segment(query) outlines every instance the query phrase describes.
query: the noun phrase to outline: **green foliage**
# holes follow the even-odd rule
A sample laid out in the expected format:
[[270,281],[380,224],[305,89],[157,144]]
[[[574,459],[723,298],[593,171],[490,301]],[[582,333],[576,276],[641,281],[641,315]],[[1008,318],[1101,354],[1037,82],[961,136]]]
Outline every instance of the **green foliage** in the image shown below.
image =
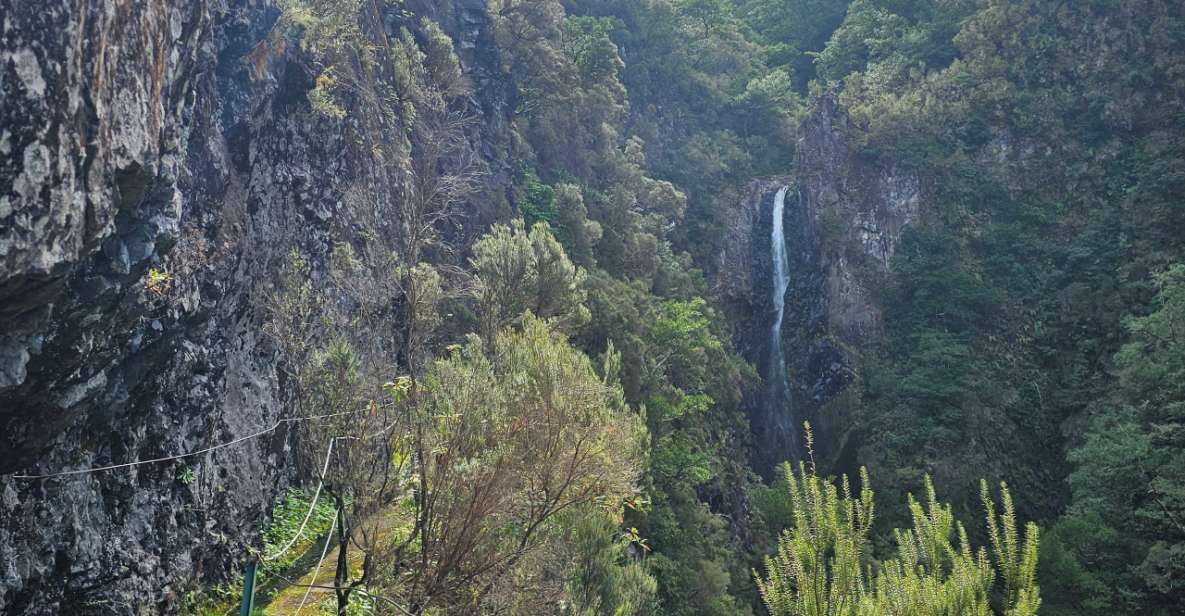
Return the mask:
[[622,376],[627,398],[645,407],[651,435],[649,478],[653,503],[646,511],[631,512],[629,519],[654,550],[645,561],[658,582],[658,594],[664,614],[746,614],[748,606],[733,595],[747,588],[747,565],[731,537],[727,519],[701,501],[697,491],[720,482],[735,482],[740,486],[752,480],[743,461],[730,454],[740,450],[739,436],[747,429],[739,408],[739,384],[745,369],[730,353],[718,334],[720,318],[701,298],[662,301],[647,294],[640,283],[625,283],[601,273],[589,279],[589,306],[594,317],[581,336],[583,345],[604,348],[607,339],[621,352]]
[[1121,575],[1129,566],[1125,563],[1133,558],[1123,537],[1094,514],[1088,513],[1060,519],[1042,538],[1039,573],[1044,601],[1049,606],[1041,611],[1051,616],[1074,616],[1082,614],[1112,614],[1119,609],[1118,593],[1112,576]]
[[196,479],[196,474],[192,466],[182,465],[178,467],[176,475],[177,480],[184,485],[191,485]]
[[564,244],[573,261],[581,266],[590,267],[595,263],[594,248],[602,236],[603,230],[599,223],[588,219],[588,210],[585,205],[582,192],[579,186],[565,183],[556,186],[555,205],[558,226],[556,235]]
[[[865,581],[864,558],[873,519],[873,497],[866,472],[862,472],[861,493],[853,497],[845,475],[842,495],[835,484],[819,478],[802,462],[796,474],[787,462],[783,469],[790,509],[793,513],[794,525],[783,533],[776,554],[766,559],[766,575],[757,581],[763,600],[773,616],[817,614],[858,614],[864,596],[873,594],[875,585]],[[896,571],[892,561],[886,570]]]
[[[756,485],[744,462],[748,430],[739,397],[753,371],[731,353],[728,342],[741,324],[729,323],[704,300],[741,185],[792,169],[806,91],[834,97],[847,117],[835,124],[860,160],[919,177],[924,211],[907,226],[887,275],[863,277],[885,324],[881,345],[862,349],[858,386],[850,389],[845,464],[866,463],[887,505],[877,517],[885,527],[915,525],[897,538],[919,555],[951,545],[942,576],[918,566],[878,567],[878,576],[894,576],[894,586],[961,589],[944,595],[979,604],[978,555],[960,556],[967,543],[947,520],[978,510],[978,477],[1007,476],[1026,518],[1059,519],[1042,545],[1043,611],[1052,614],[1169,613],[1182,602],[1179,369],[1184,361],[1170,331],[1177,305],[1175,275],[1156,273],[1185,258],[1182,10],[1169,0],[1053,2],[1043,0],[487,0],[495,58],[513,106],[503,161],[516,161],[512,189],[505,192],[525,224],[497,226],[473,248],[477,308],[488,362],[501,327],[545,317],[620,378],[623,398],[646,415],[652,443],[642,480],[653,504],[624,521],[654,549],[634,570],[617,553],[587,578],[634,580],[626,585],[657,601],[659,613],[685,615],[743,613],[757,601],[747,561],[770,544],[760,525],[777,525],[791,514],[771,490]],[[447,269],[422,263],[443,236],[449,207],[474,185],[446,168],[467,159],[470,88],[451,40],[437,24],[384,6],[382,21],[359,13],[356,0],[286,0],[284,24],[302,34],[317,81],[309,94],[313,109],[358,134],[404,194],[430,196],[434,185],[465,186],[436,203],[411,203],[370,220],[352,210],[359,235],[335,252],[335,289],[348,289],[346,303],[322,298],[283,312],[290,327],[324,343],[347,327],[374,335],[349,337],[334,353],[325,343],[300,349],[319,404],[357,402],[376,365],[423,367],[447,334],[439,334],[441,305],[453,313],[474,309]],[[1008,515],[971,539],[993,541],[1005,556],[996,556],[1004,589],[990,596],[1021,605],[1033,599],[1031,557],[1009,555]],[[545,578],[555,597],[570,592],[597,614],[626,604],[589,584],[538,577],[524,562],[515,573],[521,589]],[[950,505],[901,506],[926,472],[950,492]],[[841,236],[836,208],[820,212],[825,244]],[[306,276],[293,275],[293,297],[316,295]],[[606,527],[576,543],[606,547]],[[485,453],[472,459],[468,477],[480,477]],[[865,542],[889,542],[880,527]],[[392,314],[417,326],[395,328]]]
[[862,73],[879,88],[894,90],[930,71],[945,68],[959,55],[953,41],[961,22],[977,8],[977,4],[969,0],[942,1],[934,0],[853,0],[842,23],[832,35],[825,48],[817,55],[817,66],[822,79],[833,82],[842,80],[856,73]]
[[[710,104],[674,102],[671,109],[695,108],[693,118],[713,118],[675,157],[655,164],[641,133],[627,129],[627,83],[640,84],[638,71],[627,76],[622,41],[625,19],[662,17],[672,2],[622,3],[620,15],[600,15],[553,0],[491,0],[486,3],[497,60],[514,92],[509,159],[520,166],[508,197],[527,222],[496,225],[472,249],[476,312],[480,314],[481,349],[467,343],[442,362],[430,361],[442,336],[441,306],[458,310],[452,269],[422,263],[454,252],[432,250],[446,233],[447,206],[466,198],[450,194],[440,204],[416,202],[439,187],[466,184],[439,173],[473,157],[464,148],[469,86],[448,36],[434,23],[385,6],[376,15],[351,3],[322,7],[318,0],[286,4],[286,23],[299,32],[319,78],[310,97],[315,111],[333,119],[358,142],[359,157],[380,163],[375,185],[392,182],[392,190],[372,197],[370,185],[344,197],[354,228],[335,248],[327,281],[303,263],[288,273],[271,329],[282,334],[304,411],[376,407],[375,417],[388,417],[397,461],[391,483],[365,491],[353,507],[373,511],[380,500],[417,513],[398,524],[392,545],[366,547],[371,584],[379,584],[410,605],[455,606],[482,595],[530,614],[528,585],[543,578],[537,566],[567,522],[525,522],[541,495],[519,491],[525,475],[548,468],[543,425],[565,429],[555,446],[583,433],[578,419],[530,423],[525,415],[573,400],[553,391],[560,380],[581,395],[613,388],[620,374],[623,397],[663,433],[642,483],[660,493],[652,510],[628,512],[637,540],[661,552],[640,564],[619,554],[586,575],[613,583],[590,586],[586,581],[554,592],[585,595],[591,613],[696,613],[698,604],[724,616],[748,610],[732,593],[751,584],[727,521],[695,492],[712,482],[740,486],[752,480],[738,451],[747,429],[739,404],[741,381],[753,375],[728,348],[726,326],[704,299],[707,284],[691,255],[719,233],[690,238],[680,229],[693,200],[707,213],[715,190],[740,176],[750,142],[788,161],[789,153],[774,144],[787,135],[800,108],[788,70],[759,78],[731,3],[679,3],[673,29],[660,40],[643,30],[666,28],[655,19],[640,30],[650,69],[663,69],[663,44],[675,40],[680,78],[646,84],[654,99],[639,94],[636,109],[650,110],[671,100],[663,90],[671,86],[704,93]],[[511,347],[552,349],[540,355],[559,369],[571,368],[570,358],[537,338],[572,332],[579,347],[606,360],[600,387],[585,382],[581,369],[546,376],[537,368],[507,368],[502,338],[530,335]],[[616,476],[592,491],[615,495],[637,479],[640,452],[617,446],[614,458],[581,464]],[[417,376],[416,393],[398,401],[380,392],[394,364]],[[736,515],[743,488],[717,487],[716,502]],[[333,432],[360,434],[351,422],[328,422],[311,442]],[[370,458],[352,442],[342,444],[352,465],[362,470]],[[458,514],[474,493],[487,515]],[[611,442],[621,444],[636,426],[613,425]],[[685,185],[652,170],[662,166],[696,181]],[[743,116],[744,137],[721,125]],[[548,395],[529,399],[532,383],[544,381]],[[622,534],[598,528],[599,543]],[[408,456],[406,448],[426,448],[432,455]],[[685,35],[707,29],[710,40]],[[774,122],[779,136],[769,135],[764,123]],[[481,542],[465,533],[480,527]],[[602,416],[579,405],[591,420]]]
[[541,182],[535,170],[530,168],[526,168],[521,172],[524,194],[523,198],[518,201],[519,212],[528,228],[539,222],[554,223],[557,217],[556,192],[554,188]]
[[154,267],[149,269],[144,282],[144,288],[150,293],[158,297],[163,297],[168,295],[172,286],[173,280],[172,275],[165,271]]
[[[1066,590],[1100,613],[1108,609],[1132,609],[1139,605],[1153,614],[1179,604],[1185,597],[1173,581],[1185,576],[1181,555],[1185,550],[1185,489],[1181,481],[1181,468],[1185,468],[1185,334],[1185,266],[1175,264],[1154,278],[1157,291],[1150,314],[1128,318],[1124,323],[1130,339],[1114,356],[1118,390],[1095,414],[1082,445],[1071,453],[1070,459],[1078,465],[1069,478],[1075,501],[1069,518],[1056,528],[1066,540],[1064,567],[1074,576],[1063,579]],[[1134,562],[1130,569],[1119,563]]]
[[263,555],[268,556],[278,554],[282,548],[292,542],[292,548],[278,558],[262,561],[265,572],[279,572],[291,566],[307,549],[328,532],[335,516],[335,510],[332,500],[327,497],[319,499],[302,531],[301,525],[312,504],[312,492],[297,488],[290,488],[271,511],[270,521],[263,530]]
[[834,30],[843,22],[849,2],[845,0],[747,0],[741,4],[745,21],[761,38],[772,66],[785,66],[787,73],[794,76],[794,90],[805,93],[807,83],[815,77],[816,67],[815,54],[823,50]]
[[228,585],[221,584],[210,588],[204,588],[199,591],[191,591],[186,594],[182,602],[179,613],[183,616],[224,616],[229,611],[234,609],[238,604],[241,589],[236,589]]
[[790,73],[784,69],[776,69],[763,76],[753,79],[746,84],[744,92],[737,100],[741,104],[750,106],[757,110],[769,110],[772,116],[794,117],[799,111],[800,100],[795,96],[792,86],[792,79]]
[[568,16],[563,22],[561,36],[561,48],[565,56],[574,65],[582,84],[588,86],[615,80],[619,72],[624,66],[609,35],[615,25],[613,19],[575,16]]
[[[956,514],[966,515],[974,498],[972,469],[1008,477],[1024,514],[1053,520],[1040,574],[1046,597],[1042,610],[1052,614],[1171,613],[1182,597],[1164,581],[1182,576],[1172,547],[1181,537],[1171,520],[1179,511],[1164,478],[1179,446],[1172,420],[1176,357],[1139,330],[1165,303],[1155,276],[1185,256],[1181,240],[1165,230],[1182,228],[1180,144],[1176,121],[1185,105],[1184,54],[1162,34],[1181,31],[1185,21],[1178,6],[1156,1],[1119,5],[1108,3],[855,1],[819,63],[852,122],[847,133],[868,157],[915,172],[928,183],[924,219],[907,230],[879,299],[885,309],[886,338],[866,366],[861,455],[881,489],[895,495],[912,488],[910,478],[929,470],[951,493]],[[899,522],[904,512],[889,508],[885,516]]]
[[[861,469],[859,492],[854,494],[846,476],[837,484],[817,476],[813,463],[800,462],[796,472],[787,462],[783,469],[793,523],[780,538],[776,554],[767,558],[764,577],[755,571],[763,600],[773,616],[916,614],[984,615],[996,613],[1012,616],[1036,615],[1040,601],[1035,579],[1037,562],[1037,526],[1028,524],[1022,543],[1007,486],[1001,485],[1002,511],[998,514],[985,481],[982,485],[982,498],[995,559],[989,559],[986,549],[973,550],[963,526],[954,519],[950,506],[939,503],[927,476],[925,504],[908,497],[913,528],[893,531],[899,552],[896,558],[877,563],[872,557],[870,539],[874,517],[874,500],[867,472]],[[998,574],[1005,582],[1000,608],[992,611],[992,589]]]
[[369,66],[375,62],[375,47],[364,35],[359,23],[358,14],[363,0],[281,0],[282,15],[281,24],[301,32],[300,45],[320,61],[320,71],[316,76],[314,88],[307,95],[314,112],[340,120],[348,114],[342,99],[343,91],[348,92],[353,83],[352,74],[341,69],[347,58],[355,57],[363,64]]
[[[386,348],[368,344],[368,332],[354,329],[356,314],[367,312],[368,295],[351,284],[350,275],[361,270],[351,265],[335,275],[335,284],[323,288],[335,293],[356,292],[345,313],[299,278],[290,278],[293,289],[278,298],[273,331],[294,360],[296,349],[308,349],[293,371],[302,410],[318,412],[316,423],[308,422],[306,439],[319,446],[331,438],[334,446],[324,491],[307,533],[322,533],[339,507],[351,516],[350,538],[339,542],[338,610],[367,610],[368,592],[427,609],[461,609],[528,595],[518,584],[523,577],[538,577],[539,555],[548,545],[555,517],[571,508],[595,505],[615,514],[635,495],[647,438],[643,421],[628,405],[610,370],[598,376],[587,357],[572,347],[554,328],[563,316],[537,295],[514,323],[487,344],[475,335],[448,355],[431,363],[422,378],[399,377],[378,385],[376,367]],[[530,260],[530,270],[548,280],[577,273],[543,223],[528,235],[519,223],[513,231],[502,227],[489,241],[515,243],[521,251],[477,250],[476,263],[508,254]],[[265,549],[275,552],[293,538],[309,505],[306,495],[294,493],[274,513],[274,524],[265,531]],[[300,301],[326,310],[312,330],[304,319],[312,310]],[[303,537],[274,567],[287,567],[306,541]],[[479,267],[489,281],[505,269]],[[531,314],[532,307],[553,318],[547,322]],[[632,585],[647,580],[628,571]],[[361,567],[351,564],[349,552],[357,553]],[[291,332],[280,329],[284,323],[297,323]],[[356,260],[348,254],[338,254],[348,264]],[[294,258],[293,270],[300,271],[302,261]],[[309,455],[321,459],[318,446]]]
[[567,591],[568,600],[562,613],[577,616],[647,616],[659,614],[656,596],[656,582],[646,571],[644,565],[630,556],[645,540],[638,537],[634,528],[634,539],[619,538],[620,532],[616,523],[601,511],[592,509],[574,512],[562,525],[565,529],[564,542],[574,565],[568,574]]
[[[378,613],[377,608],[379,602],[365,593],[359,593],[357,597],[349,603],[345,611],[345,616],[371,616]],[[342,616],[335,599],[329,598],[317,604],[317,613],[326,616]]]
[[[415,541],[398,540],[417,556],[386,575],[385,585],[408,604],[446,608],[467,595],[479,599],[488,593],[510,604],[526,599],[520,584],[541,575],[538,554],[550,544],[548,531],[563,511],[597,504],[616,513],[635,492],[647,437],[641,420],[625,402],[619,385],[595,374],[590,361],[541,320],[528,314],[518,329],[505,329],[490,348],[476,337],[433,365],[423,384],[424,398],[415,415],[416,430],[430,455],[423,463],[420,479],[431,513],[416,522]],[[429,567],[407,565],[429,561]]]
[[569,330],[588,321],[588,309],[583,305],[585,272],[571,262],[545,222],[536,223],[528,232],[521,220],[515,220],[511,226],[495,225],[488,234],[474,244],[471,263],[478,282],[478,302],[482,314],[483,330],[489,340],[505,326],[514,322],[528,312],[538,317],[551,320],[554,326]]

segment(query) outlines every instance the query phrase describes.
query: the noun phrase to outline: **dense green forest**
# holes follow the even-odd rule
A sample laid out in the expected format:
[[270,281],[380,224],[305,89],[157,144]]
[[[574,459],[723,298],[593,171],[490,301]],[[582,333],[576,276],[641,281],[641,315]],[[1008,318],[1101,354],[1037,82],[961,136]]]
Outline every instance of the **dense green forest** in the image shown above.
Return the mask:
[[[563,615],[574,616],[1185,615],[1185,3],[1178,0],[397,0],[279,0],[262,43],[245,53],[262,76],[272,55],[292,57],[275,102],[252,112],[258,118],[301,110],[275,132],[317,129],[306,140],[340,149],[341,168],[311,172],[349,175],[348,188],[334,193],[334,216],[307,223],[331,249],[296,240],[251,289],[263,300],[261,331],[293,415],[294,483],[256,529],[267,613]],[[883,265],[838,242],[863,221],[826,218],[817,238],[867,294],[878,325],[862,346],[827,338],[845,357],[842,391],[815,395],[811,405],[776,409],[801,428],[801,447],[769,452],[751,413],[765,379],[751,332],[769,330],[768,308],[748,313],[720,299],[724,282],[737,276],[721,260],[745,204],[757,179],[800,187],[805,125],[821,117],[856,164],[918,181],[919,206]],[[239,602],[239,579],[207,577],[185,594],[183,614],[222,614]],[[157,264],[141,290],[163,314],[187,271]],[[481,30],[476,52],[445,25],[454,4],[483,17],[454,28]],[[195,470],[180,464],[164,481],[189,486]]]
[[[400,437],[378,449],[351,443],[347,465],[330,472],[325,488],[355,520],[392,508],[406,512],[389,538],[357,521],[350,532],[373,536],[361,569],[338,571],[340,587],[392,598],[413,613],[718,614],[990,614],[1148,614],[1175,614],[1185,605],[1185,247],[1185,7],[1175,2],[938,0],[495,0],[489,2],[501,71],[513,86],[514,120],[506,158],[516,170],[512,192],[494,196],[514,224],[497,227],[446,267],[428,257],[453,251],[438,226],[480,186],[481,169],[463,156],[468,84],[445,33],[407,12],[400,38],[376,38],[370,4],[344,0],[291,0],[282,19],[312,56],[314,110],[353,127],[357,146],[384,152],[375,174],[418,188],[393,220],[368,220],[362,205],[320,291],[291,279],[274,321],[306,412],[322,413],[366,401],[394,420]],[[923,178],[926,204],[875,290],[886,323],[880,344],[863,350],[845,404],[858,454],[835,468],[790,470],[766,483],[749,463],[750,435],[741,392],[759,377],[732,346],[728,315],[713,307],[709,282],[724,227],[750,178],[791,172],[799,125],[822,97],[835,100],[850,118],[845,136],[867,158],[890,162]],[[983,479],[1011,483],[1020,517],[1043,527],[1038,566],[1035,526],[1020,548],[1010,494],[1001,531]],[[855,496],[818,475],[854,472],[864,466]],[[393,339],[406,376],[389,383]],[[314,461],[328,432],[307,434]],[[870,483],[887,496],[873,517]],[[377,479],[372,467],[393,456],[395,467]],[[925,483],[929,503],[904,506]],[[384,232],[384,225],[418,225],[419,232]],[[994,544],[991,556],[968,545]]]

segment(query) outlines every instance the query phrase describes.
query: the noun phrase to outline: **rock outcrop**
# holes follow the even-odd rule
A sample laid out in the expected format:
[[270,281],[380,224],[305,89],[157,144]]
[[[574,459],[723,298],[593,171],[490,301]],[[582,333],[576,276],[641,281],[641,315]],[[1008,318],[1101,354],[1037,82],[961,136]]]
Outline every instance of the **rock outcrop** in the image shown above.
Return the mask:
[[[244,559],[274,498],[292,479],[289,424],[276,423],[289,412],[275,351],[261,331],[277,270],[294,247],[316,262],[329,253],[336,212],[363,165],[343,140],[344,123],[311,114],[306,96],[313,74],[294,38],[275,27],[280,14],[274,0],[108,0],[24,2],[0,0],[0,347],[0,614],[151,614],[176,612],[188,590],[231,576],[231,567]],[[388,28],[416,27],[420,15],[434,17],[453,37],[476,91],[471,103],[484,119],[471,138],[486,158],[489,184],[505,181],[506,83],[499,82],[483,1],[413,2],[388,16]],[[180,460],[44,479],[25,477],[169,456],[240,439],[234,446]]]
[[261,68],[242,61],[248,53],[276,43],[267,39],[279,12],[266,3],[152,2],[49,2],[19,6],[5,17],[2,120],[5,129],[3,246],[0,267],[0,373],[0,492],[0,611],[7,613],[159,613],[175,608],[190,584],[239,560],[287,472],[285,429],[213,453],[171,462],[47,479],[26,479],[12,475],[50,473],[173,455],[252,434],[275,424],[284,411],[271,352],[259,335],[262,283],[305,215],[297,203],[327,203],[332,191],[309,180],[338,165],[331,139],[312,139],[302,117],[284,110],[284,77],[292,72],[283,59],[267,58]]
[[817,265],[827,276],[822,291],[827,307],[827,327],[840,343],[852,347],[863,346],[875,340],[879,333],[881,316],[872,289],[877,278],[889,272],[892,258],[905,227],[917,219],[922,198],[921,182],[916,175],[862,154],[848,143],[847,116],[832,97],[824,97],[818,101],[814,112],[802,126],[795,174],[804,229],[809,232],[800,239],[811,246],[806,252],[818,253]]

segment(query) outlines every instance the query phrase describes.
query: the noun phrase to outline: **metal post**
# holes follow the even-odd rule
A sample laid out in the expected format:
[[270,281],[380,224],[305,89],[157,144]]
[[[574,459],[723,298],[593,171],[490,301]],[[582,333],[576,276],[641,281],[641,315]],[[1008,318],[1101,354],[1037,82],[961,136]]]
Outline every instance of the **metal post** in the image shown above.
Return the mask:
[[244,579],[240,610],[240,616],[250,616],[254,608],[254,596],[256,583],[257,561],[253,560],[247,564],[244,573]]

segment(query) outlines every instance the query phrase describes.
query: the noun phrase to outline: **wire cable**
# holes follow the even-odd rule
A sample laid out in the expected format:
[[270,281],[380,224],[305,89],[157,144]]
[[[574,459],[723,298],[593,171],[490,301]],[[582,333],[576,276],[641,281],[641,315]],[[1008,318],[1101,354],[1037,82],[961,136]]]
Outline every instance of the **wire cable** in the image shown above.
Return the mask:
[[315,416],[280,419],[270,427],[228,442],[187,453],[133,462],[44,474],[20,474],[10,475],[14,479],[35,480],[93,473],[175,460],[203,454],[236,445],[274,431],[282,424],[354,414],[361,411],[351,411],[347,412]]

